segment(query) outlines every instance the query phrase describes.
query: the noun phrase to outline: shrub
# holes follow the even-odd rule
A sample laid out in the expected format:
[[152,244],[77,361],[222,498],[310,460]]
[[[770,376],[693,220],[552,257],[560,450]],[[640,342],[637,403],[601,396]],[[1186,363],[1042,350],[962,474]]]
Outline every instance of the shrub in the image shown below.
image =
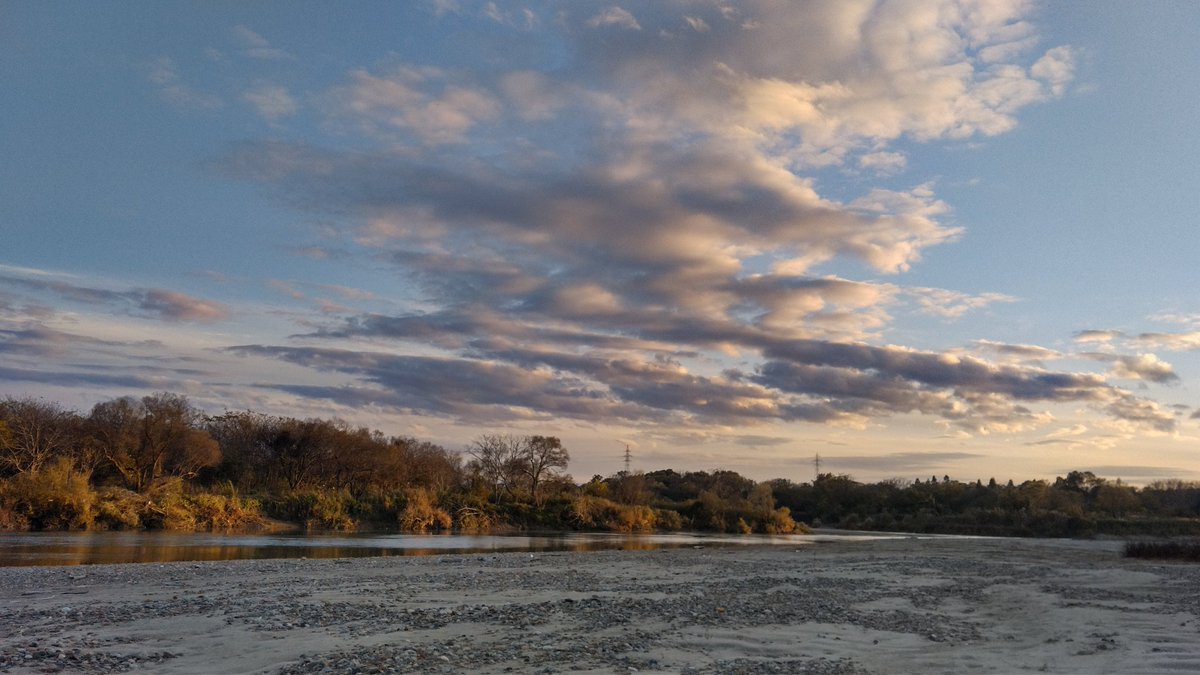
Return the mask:
[[188,498],[196,525],[199,529],[212,530],[235,529],[247,528],[252,529],[264,526],[265,522],[257,500],[240,498],[237,494],[228,495],[201,493]]
[[0,502],[0,531],[25,531],[30,529],[30,524],[28,518],[18,513],[6,504]]
[[640,505],[617,505],[616,517],[608,528],[623,532],[648,532],[655,530],[656,520],[654,510],[649,507]]
[[183,493],[183,480],[177,476],[156,481],[145,494],[146,503],[141,515],[142,526],[147,529],[192,531],[197,529],[197,520]]
[[453,524],[453,519],[445,510],[435,505],[428,490],[424,488],[416,488],[408,491],[406,504],[398,519],[398,524],[402,530],[413,532],[427,532],[431,530],[439,530],[450,529]]
[[793,520],[787,507],[782,507],[775,510],[765,519],[759,524],[763,533],[770,534],[811,533],[811,530],[806,526]]
[[96,515],[93,523],[97,529],[115,530],[138,529],[142,527],[142,516],[147,503],[146,497],[128,489],[116,487],[106,487],[100,489],[97,494]]
[[675,531],[682,530],[684,525],[682,515],[676,511],[668,509],[655,509],[654,513],[656,524],[656,528],[660,530]]
[[264,505],[272,516],[284,520],[300,523],[308,530],[328,530],[347,531],[356,529],[357,523],[349,513],[347,505],[353,499],[347,490],[327,490],[311,489],[287,493],[272,500]]
[[0,498],[3,507],[10,515],[0,517],[15,525],[26,524],[29,530],[63,530],[86,529],[93,523],[96,495],[89,485],[89,475],[76,470],[72,461],[67,458],[60,458],[35,471],[26,472],[18,475],[8,481]]
[[[621,532],[646,532],[655,530],[659,524],[659,511],[643,505],[623,505],[602,497],[584,494],[575,496],[570,503],[566,517],[569,522],[583,529],[604,529]],[[675,513],[675,518],[669,520],[668,525],[675,529],[682,525],[682,519]]]
[[495,514],[486,508],[470,506],[463,506],[455,513],[455,519],[459,530],[467,532],[489,532],[497,529],[499,523]]

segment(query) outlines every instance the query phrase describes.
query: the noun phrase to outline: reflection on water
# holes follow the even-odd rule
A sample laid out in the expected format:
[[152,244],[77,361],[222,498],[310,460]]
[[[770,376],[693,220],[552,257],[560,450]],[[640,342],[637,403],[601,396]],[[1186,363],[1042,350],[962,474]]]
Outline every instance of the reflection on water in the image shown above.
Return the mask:
[[642,535],[591,533],[571,533],[540,535],[489,535],[313,534],[247,535],[235,534],[138,532],[96,532],[92,533],[0,533],[0,566],[65,565],[116,563],[195,561],[276,558],[328,558],[512,551],[586,551],[612,549],[642,550],[690,546],[778,545],[808,544],[827,538],[797,535],[706,535],[681,533]]

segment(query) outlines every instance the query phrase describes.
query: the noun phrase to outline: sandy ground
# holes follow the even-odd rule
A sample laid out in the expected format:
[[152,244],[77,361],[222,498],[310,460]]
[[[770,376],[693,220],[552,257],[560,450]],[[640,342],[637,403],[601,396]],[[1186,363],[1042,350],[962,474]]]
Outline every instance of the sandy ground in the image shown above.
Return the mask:
[[1145,673],[1200,672],[1200,566],[1122,559],[1119,543],[996,539],[905,539],[808,545],[569,553],[519,553],[321,560],[281,560],[0,569],[0,672],[306,673],[311,672],[388,672],[953,673],[974,672]]

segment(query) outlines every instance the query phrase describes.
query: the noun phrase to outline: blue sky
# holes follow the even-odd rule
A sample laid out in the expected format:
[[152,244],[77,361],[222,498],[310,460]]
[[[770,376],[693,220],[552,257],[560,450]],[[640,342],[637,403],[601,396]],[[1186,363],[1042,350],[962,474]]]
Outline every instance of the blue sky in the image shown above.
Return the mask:
[[9,3],[0,27],[0,395],[48,397],[83,411],[110,397],[174,390],[210,412],[245,408],[296,416],[334,417],[459,448],[482,432],[558,434],[572,451],[576,477],[617,471],[627,442],[639,468],[734,469],[757,478],[809,478],[814,453],[827,469],[867,480],[947,474],[964,479],[1051,477],[1079,468],[1139,483],[1165,477],[1196,478],[1200,333],[1198,202],[1200,11],[1194,3],[862,2],[811,3],[727,2],[511,3],[441,0],[332,7],[321,3]]

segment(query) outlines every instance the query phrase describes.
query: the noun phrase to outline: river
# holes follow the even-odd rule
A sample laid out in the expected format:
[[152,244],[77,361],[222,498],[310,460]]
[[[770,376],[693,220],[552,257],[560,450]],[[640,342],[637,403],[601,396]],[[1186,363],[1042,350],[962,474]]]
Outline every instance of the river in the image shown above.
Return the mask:
[[892,538],[897,535],[857,534],[777,535],[729,535],[682,533],[651,534],[559,533],[510,535],[478,535],[456,534],[426,535],[366,533],[286,534],[238,534],[150,532],[75,532],[67,533],[0,533],[0,566],[71,565],[280,558],[332,558],[460,553],[579,551],[614,549],[649,549],[692,546],[780,545],[795,546],[842,540]]

